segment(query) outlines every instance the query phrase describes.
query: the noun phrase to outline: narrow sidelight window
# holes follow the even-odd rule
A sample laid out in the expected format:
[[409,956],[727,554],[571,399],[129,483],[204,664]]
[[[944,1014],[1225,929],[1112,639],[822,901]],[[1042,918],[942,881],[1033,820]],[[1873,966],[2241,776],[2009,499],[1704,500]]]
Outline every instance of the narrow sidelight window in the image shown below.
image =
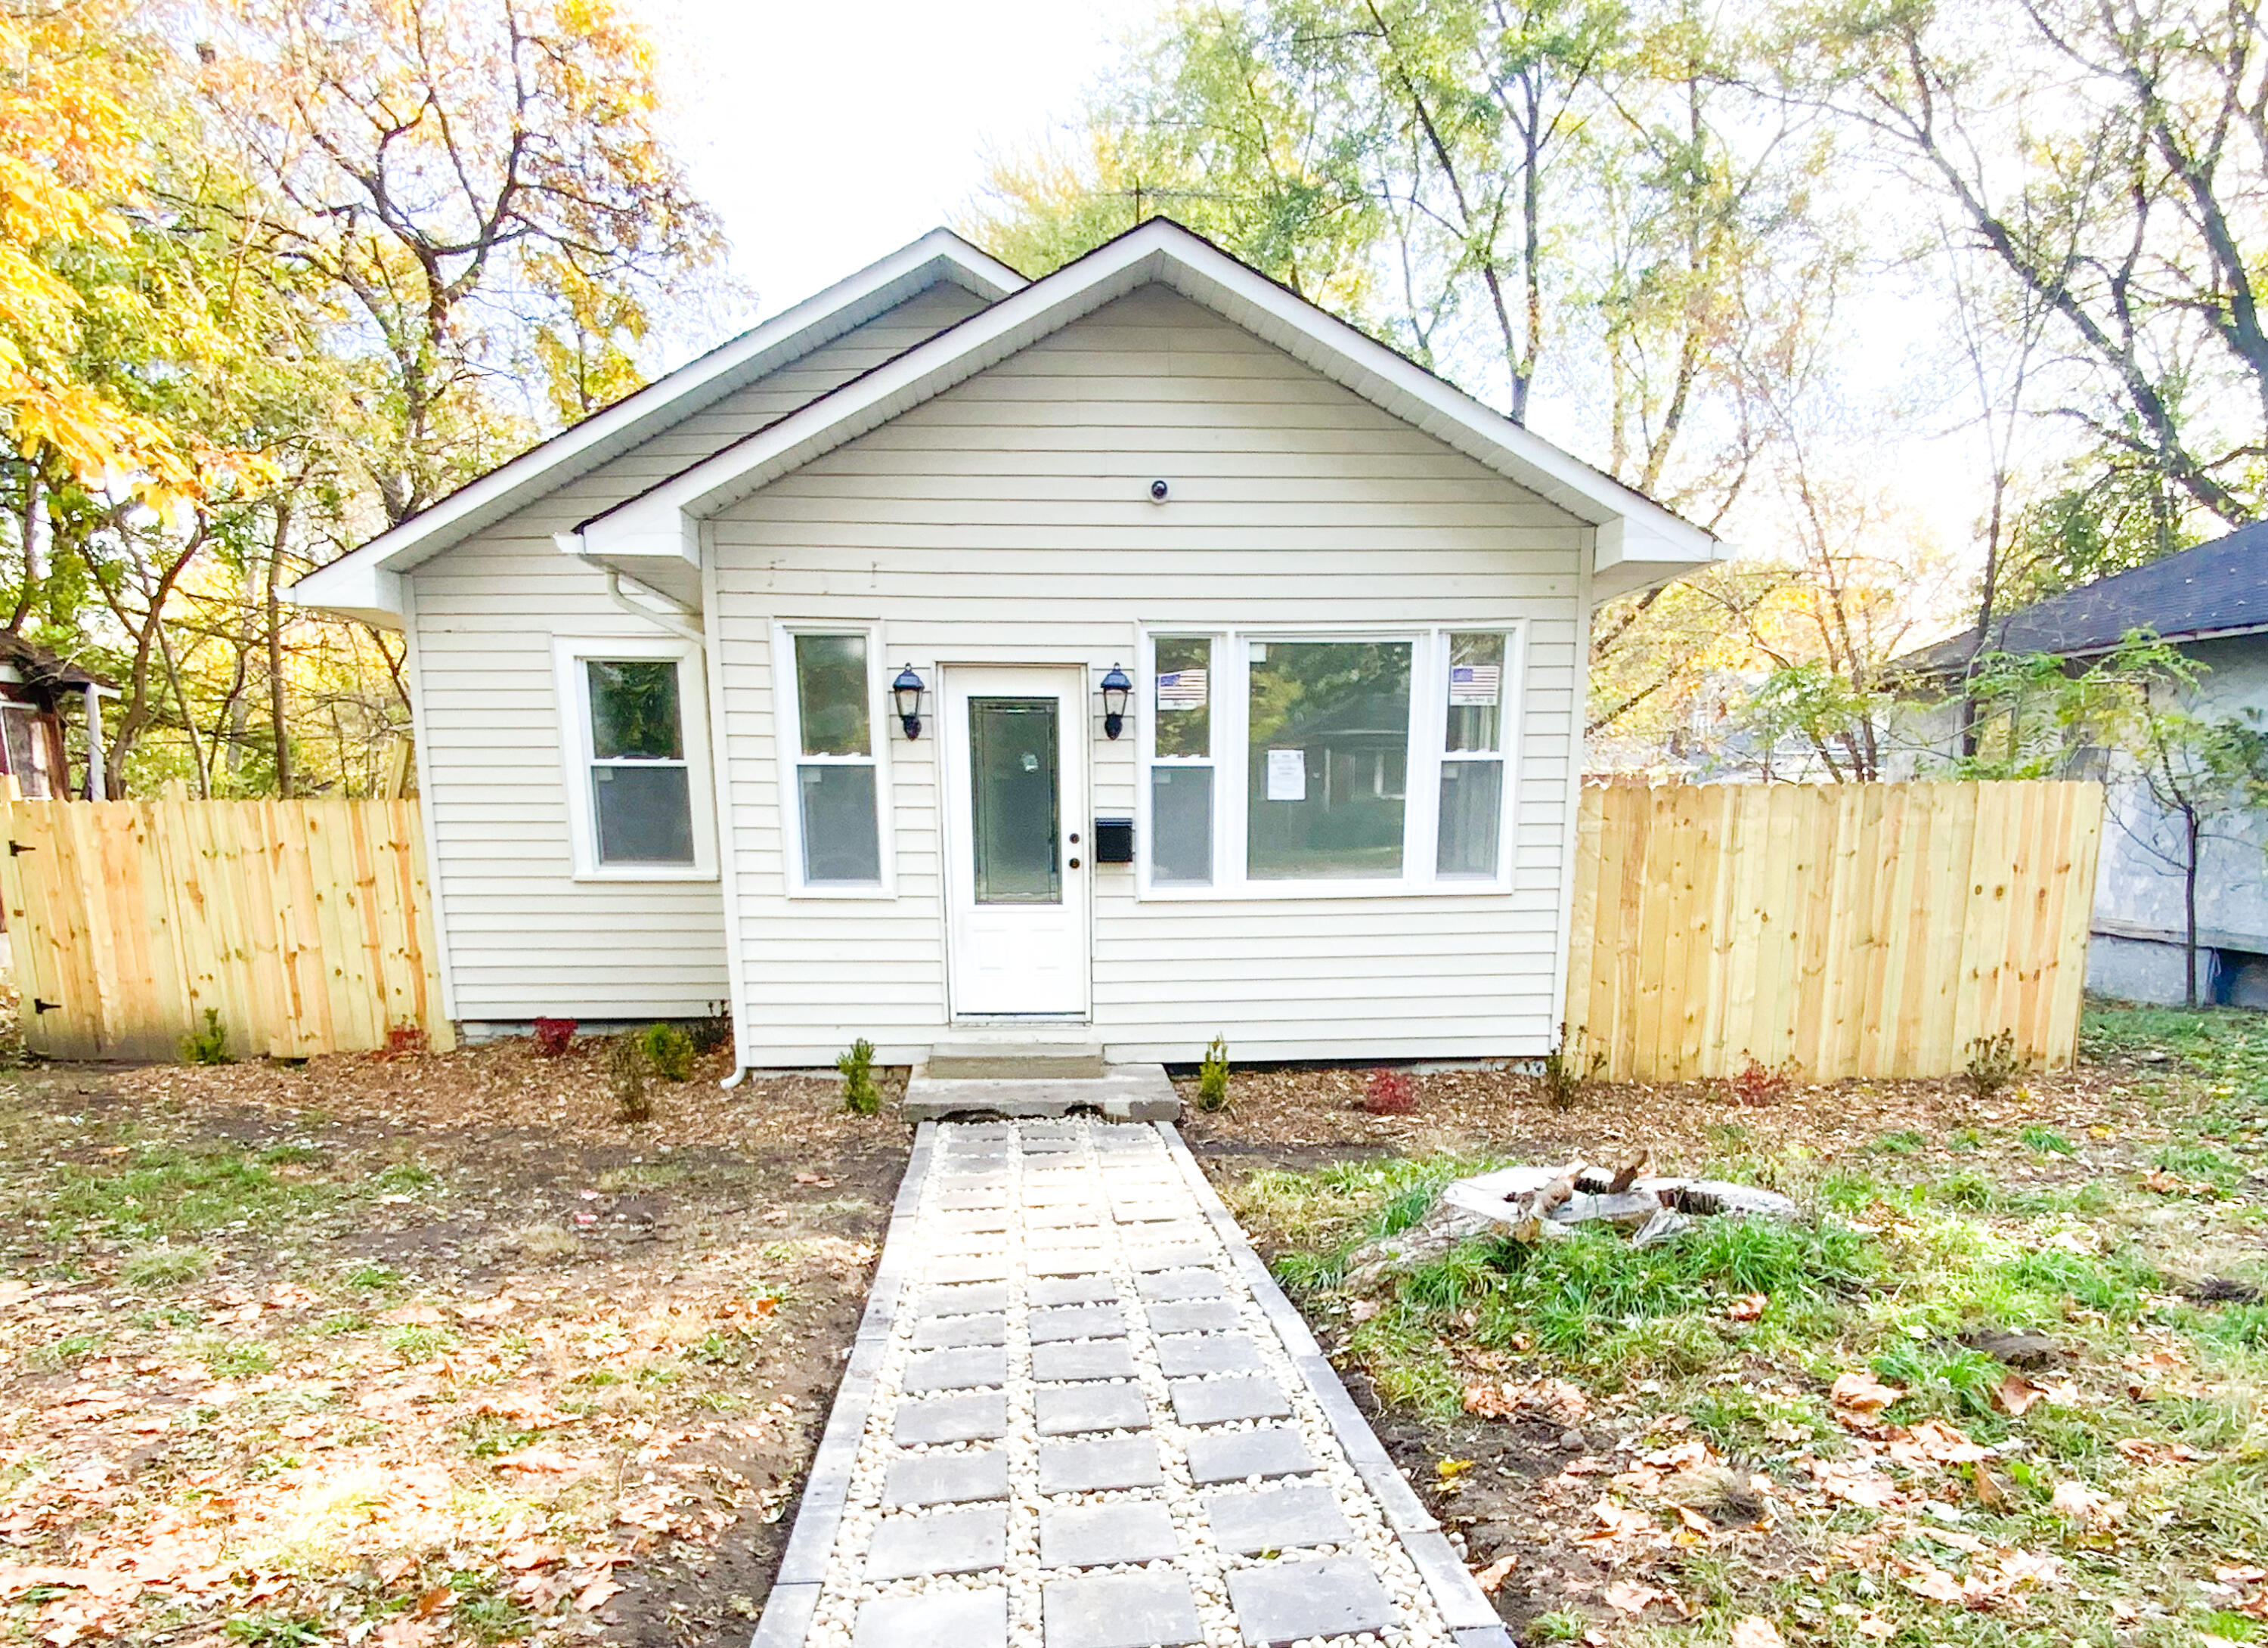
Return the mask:
[[793,636],[793,664],[799,740],[795,772],[804,882],[809,884],[876,885],[881,880],[876,765],[873,739],[868,638],[865,634],[799,634]]
[[692,865],[696,856],[678,664],[671,660],[592,660],[584,661],[593,747],[589,771],[598,863],[604,865]]
[[1214,785],[1211,705],[1212,642],[1209,637],[1159,637],[1155,640],[1153,656],[1153,758],[1151,775],[1150,843],[1152,883],[1161,887],[1208,885],[1213,879],[1212,858]]
[[1454,633],[1450,635],[1444,754],[1441,766],[1437,875],[1444,879],[1492,879],[1498,875],[1505,767],[1503,715],[1506,636],[1501,633]]

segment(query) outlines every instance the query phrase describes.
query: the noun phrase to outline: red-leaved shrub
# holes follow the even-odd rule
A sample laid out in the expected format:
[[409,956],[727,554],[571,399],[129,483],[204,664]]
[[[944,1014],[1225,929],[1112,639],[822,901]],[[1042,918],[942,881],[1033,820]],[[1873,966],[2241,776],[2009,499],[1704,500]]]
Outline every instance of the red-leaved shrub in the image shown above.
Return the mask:
[[567,1052],[578,1027],[578,1021],[573,1019],[541,1017],[533,1021],[534,1048],[540,1056],[549,1058],[560,1057]]
[[1418,1106],[1410,1077],[1401,1071],[1381,1069],[1369,1072],[1362,1107],[1372,1115],[1403,1115],[1412,1113]]
[[429,1039],[423,1028],[415,1025],[395,1025],[387,1029],[386,1045],[378,1054],[380,1058],[390,1059],[423,1056],[429,1049]]
[[1734,1098],[1739,1104],[1754,1107],[1768,1105],[1786,1095],[1793,1085],[1788,1069],[1767,1067],[1751,1056],[1742,1070],[1730,1080]]

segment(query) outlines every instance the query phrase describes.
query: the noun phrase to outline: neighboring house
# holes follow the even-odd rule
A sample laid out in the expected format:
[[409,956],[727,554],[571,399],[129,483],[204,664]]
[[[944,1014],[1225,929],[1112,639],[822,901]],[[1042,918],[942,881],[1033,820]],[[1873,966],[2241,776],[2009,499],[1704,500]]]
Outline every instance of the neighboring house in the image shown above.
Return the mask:
[[70,798],[74,791],[68,776],[64,729],[67,717],[78,717],[90,733],[94,756],[89,767],[99,771],[100,746],[98,699],[116,694],[115,686],[11,630],[0,630],[0,774],[14,780],[18,794],[26,799]]
[[1195,1060],[1216,1033],[1244,1060],[1538,1054],[1554,1041],[1565,948],[1588,615],[1594,603],[1706,563],[1715,541],[1167,221],[1155,220],[1035,282],[939,231],[574,427],[298,584],[298,600],[405,630],[447,1008],[477,1034],[553,1013],[610,1023],[731,1006],[743,1067],[821,1065],[863,1034],[887,1062],[912,1062],[976,1025],[1100,1043],[1115,1060]]
[[[2074,589],[2010,614],[1992,629],[1989,650],[2013,654],[2048,653],[2084,664],[2111,651],[2129,631],[2151,630],[2205,668],[2188,709],[2214,719],[2268,709],[2268,523]],[[2125,999],[2171,1004],[2184,1000],[2185,949],[2182,878],[2153,845],[2172,846],[2169,826],[2138,787],[2115,784],[2098,872],[2088,976],[2090,990]],[[2268,819],[2206,843],[2201,855],[2199,881],[2200,993],[2223,1003],[2268,1008]],[[1977,649],[1974,633],[1965,633],[1900,661],[1913,674],[1950,682],[1961,676]],[[1950,719],[1933,741],[1950,746]]]

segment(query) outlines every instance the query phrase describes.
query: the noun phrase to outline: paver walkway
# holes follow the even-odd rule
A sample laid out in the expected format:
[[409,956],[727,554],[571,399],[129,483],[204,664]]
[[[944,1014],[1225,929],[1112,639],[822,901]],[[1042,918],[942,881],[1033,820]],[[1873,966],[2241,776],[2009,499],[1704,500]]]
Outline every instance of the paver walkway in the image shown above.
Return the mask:
[[1509,1638],[1450,1547],[1394,1467],[1170,1126],[1070,1121],[922,1124],[858,1339],[755,1648],[1145,1648],[1199,1644],[1225,1648],[1315,1643],[1506,1648]]

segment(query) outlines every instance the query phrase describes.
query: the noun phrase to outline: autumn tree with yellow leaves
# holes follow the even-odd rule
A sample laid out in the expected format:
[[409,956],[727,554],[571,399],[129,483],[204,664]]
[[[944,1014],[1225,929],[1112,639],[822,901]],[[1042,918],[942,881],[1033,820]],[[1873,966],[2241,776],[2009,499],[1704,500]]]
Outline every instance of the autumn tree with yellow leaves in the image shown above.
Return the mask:
[[659,136],[651,47],[608,0],[217,0],[180,10],[109,0],[0,0],[0,592],[17,629],[114,678],[104,788],[114,794],[180,776],[202,794],[364,791],[384,784],[409,733],[399,641],[293,610],[280,592],[298,574],[415,513],[541,435],[637,387],[652,320],[711,268],[720,247],[715,225]]

